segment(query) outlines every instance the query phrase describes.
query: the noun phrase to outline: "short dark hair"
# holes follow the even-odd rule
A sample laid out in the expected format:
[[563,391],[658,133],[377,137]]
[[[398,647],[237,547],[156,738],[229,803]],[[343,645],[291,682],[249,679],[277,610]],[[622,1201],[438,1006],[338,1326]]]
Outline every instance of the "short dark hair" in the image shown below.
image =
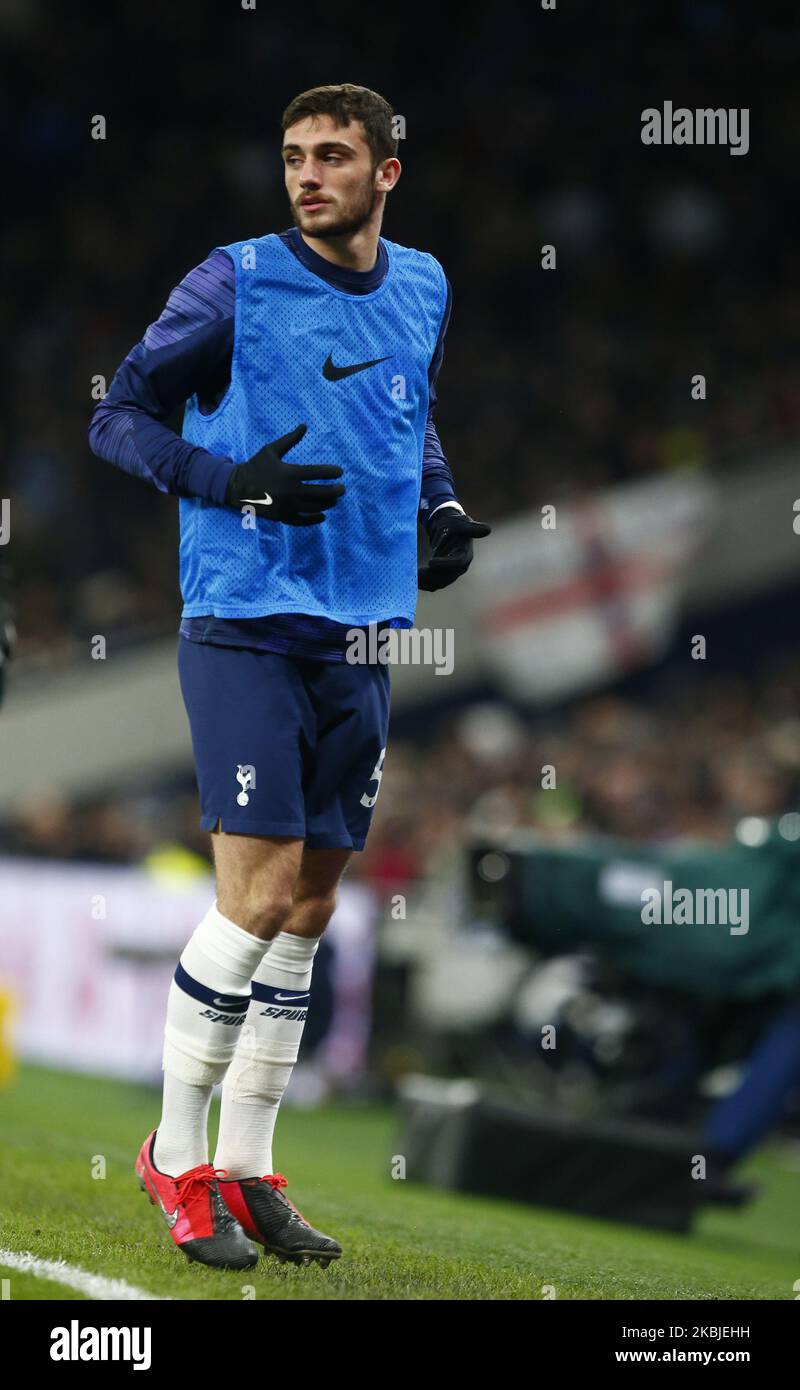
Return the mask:
[[373,171],[384,159],[396,156],[399,142],[392,132],[393,113],[389,104],[381,95],[370,89],[348,83],[315,87],[296,96],[283,112],[280,125],[284,133],[291,126],[307,118],[322,115],[329,115],[341,126],[348,126],[353,119],[361,121],[372,156]]

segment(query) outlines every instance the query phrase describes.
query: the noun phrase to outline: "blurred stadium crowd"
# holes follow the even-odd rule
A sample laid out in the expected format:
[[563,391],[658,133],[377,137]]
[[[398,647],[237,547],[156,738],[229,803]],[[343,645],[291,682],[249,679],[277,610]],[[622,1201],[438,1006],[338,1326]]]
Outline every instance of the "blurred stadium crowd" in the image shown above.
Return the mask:
[[[655,843],[685,836],[724,844],[744,816],[776,817],[796,806],[800,797],[800,659],[786,658],[765,663],[757,677],[671,676],[660,682],[659,694],[647,702],[612,693],[580,700],[554,714],[526,718],[502,704],[479,704],[433,728],[425,744],[396,737],[387,756],[387,771],[366,850],[353,857],[350,874],[371,884],[383,898],[426,876],[455,872],[466,838],[528,826],[560,842],[592,832]],[[135,795],[115,795],[75,805],[37,794],[0,831],[0,852],[76,860],[137,863],[172,844],[192,851],[201,867],[209,852],[208,835],[197,828],[198,810],[191,776]],[[557,787],[542,789],[542,770],[547,765],[558,768]]]
[[[289,224],[279,153],[279,113],[295,93],[319,82],[354,80],[381,90],[407,122],[401,183],[387,205],[384,236],[437,254],[455,290],[436,420],[460,495],[472,514],[490,521],[630,478],[677,467],[723,467],[739,449],[790,441],[800,434],[800,295],[790,206],[800,143],[792,106],[798,53],[791,22],[764,16],[757,37],[743,29],[750,7],[728,0],[685,0],[666,7],[596,7],[586,0],[547,14],[534,6],[464,7],[459,29],[445,13],[428,10],[411,50],[391,8],[301,27],[200,0],[187,11],[145,0],[118,13],[113,55],[101,22],[68,28],[54,6],[30,0],[0,9],[4,167],[15,213],[0,233],[2,339],[13,346],[3,378],[0,494],[13,498],[13,562],[21,664],[45,672],[86,653],[89,634],[136,641],[178,630],[177,503],[91,457],[86,439],[94,378],[109,378],[187,270],[221,242]],[[368,848],[352,871],[387,889],[407,881],[452,854],[470,826],[534,825],[558,835],[592,830],[657,838],[681,833],[724,839],[740,814],[778,814],[796,798],[799,666],[751,678],[688,680],[647,702],[600,695],[533,722],[502,708],[461,717],[424,747],[397,739]],[[35,855],[136,862],[167,839],[208,857],[191,779],[145,793],[75,806],[38,796],[0,830],[0,850]],[[739,158],[722,149],[642,147],[640,111],[668,99],[692,107],[720,106],[752,87],[751,152]],[[710,397],[700,409],[689,397],[689,377],[706,373]],[[559,766],[558,791],[540,790],[542,764]],[[541,270],[540,247],[557,246],[557,271]],[[107,118],[107,139],[90,139],[90,121],[98,113]],[[345,72],[339,57],[345,37],[351,56]]]
[[[186,10],[146,0],[117,14],[114,53],[101,23],[69,28],[56,6],[33,0],[0,9],[4,168],[15,211],[0,235],[2,335],[14,347],[3,380],[1,494],[12,497],[21,662],[68,660],[95,631],[144,636],[177,628],[176,503],[90,456],[86,436],[93,379],[109,379],[181,277],[217,243],[290,224],[279,158],[279,116],[290,96],[319,81],[356,80],[381,90],[407,122],[402,181],[388,202],[384,235],[437,253],[454,285],[454,309],[446,346],[436,422],[461,495],[472,514],[489,520],[657,469],[724,463],[737,449],[792,439],[800,428],[800,303],[792,221],[787,215],[800,141],[791,106],[796,80],[796,32],[765,16],[756,39],[745,30],[749,8],[732,0],[688,0],[666,7],[595,7],[587,0],[547,14],[532,6],[465,7],[460,28],[429,10],[411,56],[392,10],[370,12],[369,26],[352,20],[348,70],[341,72],[342,25],[304,24],[301,44],[292,26],[205,0]],[[734,87],[753,93],[750,153],[735,158],[725,149],[643,147],[640,112],[651,104],[724,105]],[[688,379],[696,371],[708,375],[709,399],[700,409],[689,397]],[[557,271],[540,269],[540,247],[557,246]],[[107,118],[106,140],[90,139],[91,118]]]

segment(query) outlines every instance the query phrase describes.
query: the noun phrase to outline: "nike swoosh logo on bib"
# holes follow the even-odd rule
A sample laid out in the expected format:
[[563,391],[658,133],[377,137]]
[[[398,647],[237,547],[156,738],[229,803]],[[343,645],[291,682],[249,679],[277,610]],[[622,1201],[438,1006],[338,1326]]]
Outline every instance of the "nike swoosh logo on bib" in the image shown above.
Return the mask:
[[351,365],[338,367],[333,364],[331,354],[329,354],[322,368],[323,375],[327,380],[336,381],[364,370],[385,360],[389,360],[389,356]]

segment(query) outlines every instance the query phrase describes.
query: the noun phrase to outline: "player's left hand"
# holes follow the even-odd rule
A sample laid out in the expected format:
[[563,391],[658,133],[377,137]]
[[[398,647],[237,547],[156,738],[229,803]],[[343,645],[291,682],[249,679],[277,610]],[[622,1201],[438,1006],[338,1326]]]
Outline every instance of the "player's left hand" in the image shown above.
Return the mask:
[[491,532],[491,526],[474,520],[464,513],[449,507],[442,507],[431,518],[427,526],[431,547],[431,554],[427,564],[418,570],[418,588],[427,591],[435,591],[448,586],[467,571],[473,559],[473,539],[487,537]]

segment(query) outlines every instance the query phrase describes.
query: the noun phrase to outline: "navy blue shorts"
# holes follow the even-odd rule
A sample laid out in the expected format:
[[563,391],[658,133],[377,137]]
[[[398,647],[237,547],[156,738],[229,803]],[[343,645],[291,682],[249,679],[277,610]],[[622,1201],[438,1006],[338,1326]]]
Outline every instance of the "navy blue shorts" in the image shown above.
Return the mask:
[[200,798],[202,828],[240,834],[301,837],[310,848],[363,848],[379,790],[388,733],[390,683],[389,664],[354,664],[293,657],[255,649],[201,643],[179,637],[178,672],[191,730]]

